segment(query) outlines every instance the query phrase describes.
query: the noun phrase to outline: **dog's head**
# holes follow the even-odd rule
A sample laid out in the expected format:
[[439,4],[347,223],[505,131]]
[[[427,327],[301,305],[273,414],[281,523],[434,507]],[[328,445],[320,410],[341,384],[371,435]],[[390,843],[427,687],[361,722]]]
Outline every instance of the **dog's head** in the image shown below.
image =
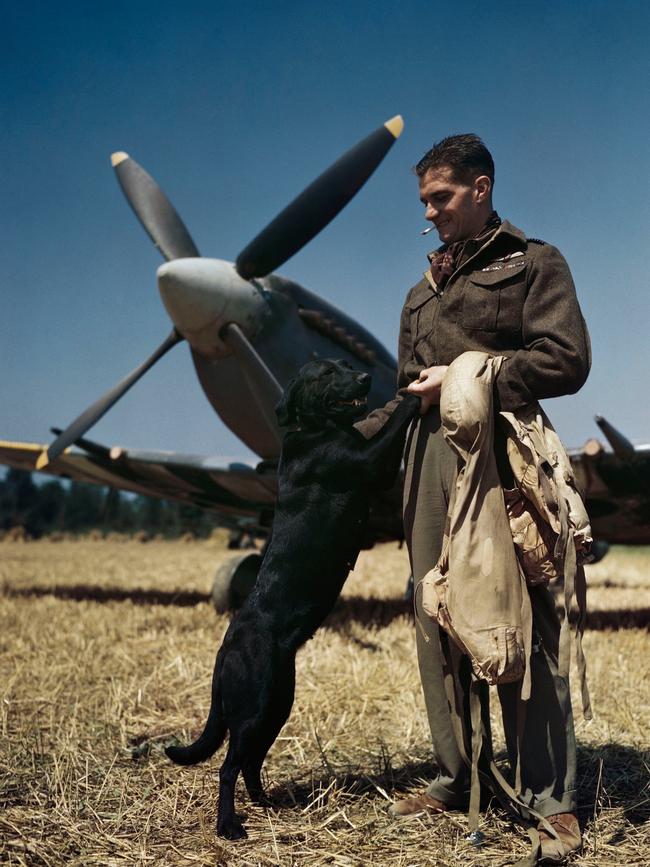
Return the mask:
[[319,359],[309,362],[302,367],[297,377],[289,383],[281,400],[276,409],[278,420],[281,426],[298,424],[304,427],[320,428],[330,421],[342,426],[349,426],[367,411],[367,396],[372,381],[369,374],[356,371],[344,360]]

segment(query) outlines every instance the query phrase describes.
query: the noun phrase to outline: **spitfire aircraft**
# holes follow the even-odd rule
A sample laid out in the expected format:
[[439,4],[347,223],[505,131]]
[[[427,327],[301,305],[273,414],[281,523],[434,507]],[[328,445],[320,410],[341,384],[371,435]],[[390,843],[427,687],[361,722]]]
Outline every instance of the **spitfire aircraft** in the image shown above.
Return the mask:
[[[284,387],[306,361],[318,357],[341,357],[373,377],[368,409],[385,404],[395,393],[396,361],[383,345],[358,322],[300,285],[272,272],[297,252],[336,216],[375,170],[403,129],[402,118],[396,115],[348,151],[287,206],[239,255],[235,263],[201,256],[181,218],[153,178],[124,152],[113,153],[111,160],[120,186],[140,222],[166,261],[157,271],[159,292],[173,325],[172,331],[153,354],[63,430],[53,430],[57,438],[49,445],[0,441],[0,463],[142,494],[195,504],[218,513],[223,524],[263,539],[268,536],[276,493],[276,470],[282,435],[274,410]],[[164,355],[180,342],[188,342],[200,386],[219,417],[261,459],[256,468],[243,464],[221,465],[215,457],[108,447],[85,437],[88,430]],[[607,542],[642,543],[650,541],[650,446],[636,448],[604,420],[597,420],[614,452],[608,452],[595,440],[570,455],[584,491],[595,534],[605,552]],[[402,538],[399,488],[374,499],[365,545]]]
[[[173,324],[172,331],[151,356],[79,416],[47,446],[30,443],[0,442],[0,463],[197,505],[219,513],[222,524],[262,539],[268,536],[276,494],[276,470],[282,436],[274,411],[284,387],[306,361],[318,357],[341,357],[373,377],[368,402],[370,408],[384,404],[395,391],[395,360],[382,344],[359,323],[296,283],[272,272],[296,253],[337,215],[375,170],[403,130],[403,119],[397,115],[354,146],[312,183],[245,247],[234,262],[202,257],[181,218],[153,178],[124,152],[113,153],[111,160],[117,179],[135,214],[166,261],[157,272],[160,295]],[[219,417],[261,460],[256,469],[244,463],[224,466],[216,457],[112,448],[87,439],[86,433],[159,359],[183,340],[188,344],[201,388]],[[402,535],[397,490],[375,501],[366,545]]]

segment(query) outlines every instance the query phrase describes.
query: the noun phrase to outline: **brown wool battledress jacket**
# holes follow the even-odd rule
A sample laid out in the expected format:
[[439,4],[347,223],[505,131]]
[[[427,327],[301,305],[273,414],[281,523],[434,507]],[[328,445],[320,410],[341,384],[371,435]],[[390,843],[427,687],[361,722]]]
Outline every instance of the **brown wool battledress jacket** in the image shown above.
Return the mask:
[[[398,389],[403,389],[418,377],[422,369],[438,365],[448,365],[465,351],[476,350],[507,357],[496,379],[496,398],[500,410],[515,411],[533,401],[576,392],[586,380],[591,364],[590,341],[567,263],[556,247],[541,241],[529,239],[517,228],[505,220],[492,237],[450,276],[441,294],[429,272],[408,293],[401,317],[398,358]],[[383,425],[401,398],[399,392],[394,401],[375,411],[355,426],[369,438]]]

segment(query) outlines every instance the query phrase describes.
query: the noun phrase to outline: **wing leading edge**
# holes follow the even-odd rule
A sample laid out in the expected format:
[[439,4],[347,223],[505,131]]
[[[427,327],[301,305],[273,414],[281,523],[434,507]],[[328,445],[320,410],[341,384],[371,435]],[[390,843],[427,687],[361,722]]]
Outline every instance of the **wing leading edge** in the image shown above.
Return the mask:
[[[236,523],[238,518],[248,518],[268,527],[268,516],[272,512],[277,492],[276,473],[260,473],[244,463],[231,463],[222,467],[214,457],[157,451],[146,451],[106,447],[90,442],[87,448],[70,447],[47,466],[46,473],[71,480],[109,486],[122,490],[196,505],[220,514]],[[0,464],[28,471],[36,471],[36,462],[45,447],[41,444],[0,441]]]

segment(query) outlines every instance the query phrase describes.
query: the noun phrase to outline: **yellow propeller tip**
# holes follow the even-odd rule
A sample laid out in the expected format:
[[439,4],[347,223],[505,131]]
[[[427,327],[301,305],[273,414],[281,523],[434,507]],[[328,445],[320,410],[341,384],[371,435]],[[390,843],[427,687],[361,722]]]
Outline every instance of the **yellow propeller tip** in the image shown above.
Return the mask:
[[129,155],[125,152],[120,151],[114,152],[111,156],[111,163],[113,167],[115,167],[125,160],[129,158]]
[[396,139],[400,136],[402,132],[404,127],[404,123],[403,119],[401,115],[397,115],[387,121],[384,125],[388,130],[394,137]]
[[47,451],[48,450],[44,449],[39,456],[37,460],[35,465],[37,470],[41,470],[45,468],[49,464],[49,460]]

